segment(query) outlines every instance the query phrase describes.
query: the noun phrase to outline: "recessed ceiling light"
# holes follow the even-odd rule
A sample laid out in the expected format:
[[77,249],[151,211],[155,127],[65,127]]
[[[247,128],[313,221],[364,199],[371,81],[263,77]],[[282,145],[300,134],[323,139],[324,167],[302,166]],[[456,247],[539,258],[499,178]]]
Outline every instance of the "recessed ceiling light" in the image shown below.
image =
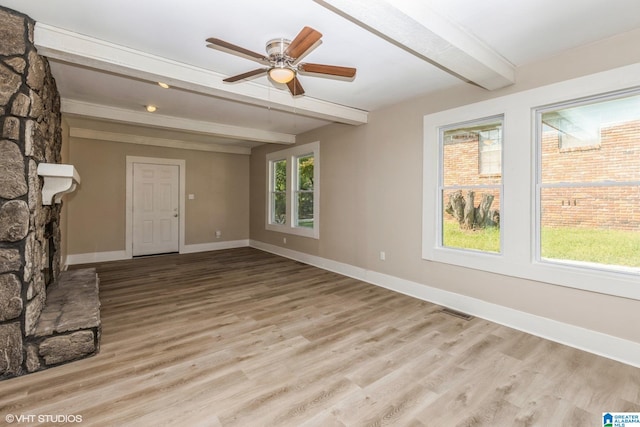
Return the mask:
[[148,112],[155,112],[157,109],[157,107],[153,105],[149,105],[145,106],[145,107]]
[[158,82],[158,85],[163,88],[166,89],[170,88],[170,86],[166,83],[162,82]]

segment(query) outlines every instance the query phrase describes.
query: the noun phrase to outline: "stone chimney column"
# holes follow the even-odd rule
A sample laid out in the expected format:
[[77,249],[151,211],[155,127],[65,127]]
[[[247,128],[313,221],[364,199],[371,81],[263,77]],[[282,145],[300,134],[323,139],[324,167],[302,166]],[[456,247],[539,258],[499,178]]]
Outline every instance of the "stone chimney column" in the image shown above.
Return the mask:
[[[60,205],[43,206],[41,194],[42,180],[37,174],[37,165],[42,162],[59,164],[62,138],[59,94],[46,59],[38,55],[33,42],[34,21],[20,13],[0,6],[0,379],[16,376],[32,371],[37,362],[29,350],[29,338],[33,333],[46,298],[45,269],[55,280],[60,270]],[[49,263],[47,248],[53,253],[53,263]]]

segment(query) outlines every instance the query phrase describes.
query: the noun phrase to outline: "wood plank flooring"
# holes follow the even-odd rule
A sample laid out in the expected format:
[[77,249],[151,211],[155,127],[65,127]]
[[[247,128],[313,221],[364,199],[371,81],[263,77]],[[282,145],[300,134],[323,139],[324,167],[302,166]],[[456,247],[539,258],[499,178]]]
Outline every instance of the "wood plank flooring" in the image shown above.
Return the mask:
[[[34,374],[0,382],[0,425],[7,415],[81,414],[83,426],[518,426],[601,426],[602,411],[640,411],[640,370],[479,319],[467,321],[440,312],[441,307],[251,248],[243,248],[187,255],[172,255],[96,264],[100,278],[102,329],[101,351],[97,356]],[[39,425],[35,422],[14,425]]]

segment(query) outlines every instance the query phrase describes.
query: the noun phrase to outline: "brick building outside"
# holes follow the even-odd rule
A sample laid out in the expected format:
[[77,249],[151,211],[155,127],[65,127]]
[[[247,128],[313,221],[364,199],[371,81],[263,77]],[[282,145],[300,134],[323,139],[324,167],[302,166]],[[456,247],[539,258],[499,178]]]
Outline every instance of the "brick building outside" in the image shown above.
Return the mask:
[[[619,185],[626,181],[640,181],[640,120],[602,125],[597,136],[589,140],[578,140],[547,125],[543,125],[541,159],[542,180],[541,199],[541,210],[542,226],[549,227],[592,228],[640,231],[640,185]],[[444,186],[454,186],[501,185],[501,160],[500,144],[491,139],[483,139],[483,131],[458,132],[445,136],[443,148]],[[495,196],[491,209],[500,209],[499,191],[494,188],[476,188],[475,207],[479,204],[483,193],[489,193]],[[444,190],[443,205],[447,203],[448,197],[454,190]],[[445,212],[444,220],[453,220],[452,216]],[[504,147],[509,148],[509,141],[504,141]]]

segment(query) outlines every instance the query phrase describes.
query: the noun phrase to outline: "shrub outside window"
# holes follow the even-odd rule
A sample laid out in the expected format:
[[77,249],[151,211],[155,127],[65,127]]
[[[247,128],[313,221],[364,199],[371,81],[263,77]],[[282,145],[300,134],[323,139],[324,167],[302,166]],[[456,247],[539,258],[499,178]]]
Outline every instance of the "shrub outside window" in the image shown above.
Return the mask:
[[314,155],[311,153],[296,158],[297,176],[297,184],[294,198],[296,205],[296,225],[300,227],[314,228]]
[[286,167],[286,160],[283,159],[269,162],[270,174],[270,184],[271,188],[270,193],[270,224],[286,224],[286,182],[287,178]]

